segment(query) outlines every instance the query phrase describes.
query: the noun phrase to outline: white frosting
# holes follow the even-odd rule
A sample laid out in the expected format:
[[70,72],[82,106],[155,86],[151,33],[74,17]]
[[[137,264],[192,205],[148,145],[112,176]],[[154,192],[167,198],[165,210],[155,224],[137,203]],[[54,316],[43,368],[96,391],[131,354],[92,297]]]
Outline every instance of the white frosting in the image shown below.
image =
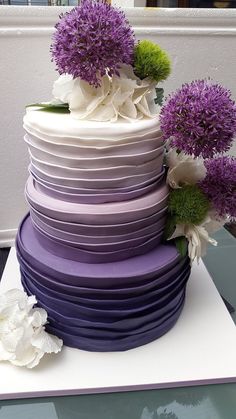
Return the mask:
[[119,70],[119,76],[110,77],[106,75],[102,77],[100,86],[96,88],[92,86],[87,82],[78,78],[74,79],[71,75],[65,74],[59,77],[54,83],[53,89],[54,103],[56,101],[68,103],[71,114],[73,118],[82,120],[84,119],[102,122],[103,121],[109,121],[114,122],[120,117],[132,121],[132,120],[141,119],[145,117],[152,118],[158,113],[158,105],[155,104],[154,100],[156,96],[155,87],[155,83],[148,79],[141,80],[134,74],[132,66],[123,64]]
[[56,113],[43,111],[36,108],[28,108],[24,120],[24,127],[26,131],[42,139],[63,144],[84,145],[97,146],[103,147],[116,144],[124,144],[136,141],[143,138],[151,138],[160,137],[160,132],[159,117],[151,119],[146,118],[142,120],[137,120],[130,123],[123,119],[119,119],[116,123],[106,122],[100,122],[84,120],[76,120],[72,118],[70,114]]

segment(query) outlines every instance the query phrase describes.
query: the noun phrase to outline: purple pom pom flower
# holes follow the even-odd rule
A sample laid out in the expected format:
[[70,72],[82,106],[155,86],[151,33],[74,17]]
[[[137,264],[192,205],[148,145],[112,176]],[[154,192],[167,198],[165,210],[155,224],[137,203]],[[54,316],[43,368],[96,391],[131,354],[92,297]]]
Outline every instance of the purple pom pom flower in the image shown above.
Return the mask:
[[205,165],[207,170],[206,176],[199,184],[200,188],[208,198],[211,203],[219,216],[224,218],[228,216],[232,219],[236,219],[236,158],[228,156],[218,157],[218,158],[205,161]]
[[182,151],[186,154],[194,155],[196,157],[211,158],[217,153],[221,153],[229,150],[232,144],[233,138],[236,133],[236,106],[234,101],[230,98],[231,94],[229,90],[218,84],[213,84],[204,80],[196,80],[189,84],[185,84],[171,96],[168,101],[162,109],[160,116],[161,124],[161,128],[165,139],[172,138],[171,145]]
[[97,87],[100,85],[100,78],[107,73],[111,76],[114,74],[119,75],[119,68],[121,63],[131,64],[133,60],[134,46],[135,37],[133,31],[121,10],[114,8],[103,0],[83,0],[80,6],[76,7],[70,12],[60,16],[60,20],[56,25],[56,30],[53,36],[53,43],[51,47],[52,57],[56,64],[60,74],[67,73],[76,78],[78,77]]

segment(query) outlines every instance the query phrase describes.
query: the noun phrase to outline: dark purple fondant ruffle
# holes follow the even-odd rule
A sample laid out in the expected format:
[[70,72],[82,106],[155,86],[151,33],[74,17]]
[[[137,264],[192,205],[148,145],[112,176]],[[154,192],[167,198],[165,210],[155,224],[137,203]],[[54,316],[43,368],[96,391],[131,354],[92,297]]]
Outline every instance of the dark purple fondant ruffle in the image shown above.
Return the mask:
[[93,351],[120,351],[130,349],[147,343],[159,337],[168,331],[175,323],[181,312],[184,303],[185,289],[190,272],[189,262],[187,258],[181,259],[174,246],[170,244],[160,245],[148,253],[117,262],[87,264],[52,254],[46,243],[42,244],[28,216],[23,222],[19,230],[16,243],[18,259],[20,264],[23,285],[28,294],[35,294],[39,305],[47,310],[49,321],[48,330],[61,337],[66,345]]

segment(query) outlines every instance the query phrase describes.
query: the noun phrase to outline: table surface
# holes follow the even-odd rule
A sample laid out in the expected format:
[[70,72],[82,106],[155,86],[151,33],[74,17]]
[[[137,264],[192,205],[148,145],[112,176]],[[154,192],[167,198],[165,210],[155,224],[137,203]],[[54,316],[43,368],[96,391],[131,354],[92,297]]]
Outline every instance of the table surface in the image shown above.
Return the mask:
[[[236,383],[230,384],[221,384],[158,390],[127,392],[110,394],[88,395],[60,397],[0,401],[0,419],[37,419],[190,419],[236,419]],[[208,270],[212,276],[219,292],[236,308],[236,285],[234,279],[236,268],[236,239],[223,228],[214,235],[219,243],[217,247],[209,247],[207,255],[204,260]],[[232,313],[232,317],[236,323],[236,313]]]

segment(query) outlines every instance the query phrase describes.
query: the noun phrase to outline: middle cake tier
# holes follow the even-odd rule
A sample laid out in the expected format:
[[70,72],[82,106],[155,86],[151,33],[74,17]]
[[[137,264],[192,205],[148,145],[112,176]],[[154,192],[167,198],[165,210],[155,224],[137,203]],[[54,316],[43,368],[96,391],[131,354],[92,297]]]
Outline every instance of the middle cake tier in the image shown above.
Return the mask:
[[65,258],[88,263],[99,263],[116,261],[143,254],[151,250],[161,242],[166,219],[168,195],[168,188],[164,181],[160,184],[155,185],[153,189],[143,196],[125,201],[99,204],[86,204],[63,201],[54,196],[49,196],[32,177],[29,177],[26,187],[26,197],[31,209],[31,216],[36,234],[40,242],[52,253]]

